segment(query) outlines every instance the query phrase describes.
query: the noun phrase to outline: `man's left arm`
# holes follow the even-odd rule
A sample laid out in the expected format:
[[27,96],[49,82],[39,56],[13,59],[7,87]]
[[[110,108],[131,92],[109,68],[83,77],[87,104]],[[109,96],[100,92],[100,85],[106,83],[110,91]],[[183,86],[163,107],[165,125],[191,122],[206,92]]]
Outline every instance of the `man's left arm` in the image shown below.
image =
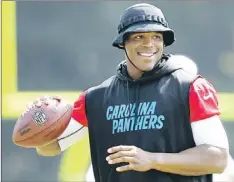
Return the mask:
[[[214,145],[208,142],[207,143],[199,144],[196,147],[188,149],[179,153],[174,153],[170,154],[166,153],[152,154],[154,161],[153,168],[164,172],[168,172],[176,174],[192,176],[196,176],[208,174],[218,173],[222,173],[226,167],[227,166],[228,148],[217,144]],[[217,135],[213,135],[214,139],[215,139]],[[216,118],[217,120],[220,118]]]
[[107,159],[110,163],[129,162],[129,165],[123,166],[116,169],[121,172],[129,170],[146,171],[150,169],[155,169],[160,171],[183,175],[194,176],[198,176],[206,174],[219,173],[223,172],[227,165],[227,160],[229,152],[229,148],[227,136],[219,116],[218,102],[215,90],[212,85],[202,78],[199,78],[191,85],[189,98],[190,106],[190,118],[191,126],[196,147],[194,147],[178,153],[150,153],[133,146],[131,147],[120,146],[114,147],[109,150],[109,153],[113,153]]
[[[229,152],[229,148],[228,141],[226,133],[219,116],[220,112],[218,106],[218,101],[215,89],[210,83],[203,78],[199,78],[193,82],[190,88],[189,98],[190,108],[190,118],[191,126],[196,147],[188,149],[177,154],[160,154],[161,156],[157,157],[154,168],[160,170],[164,170],[165,172],[169,172],[176,173],[184,175],[197,175],[217,173],[222,173],[227,165],[227,161]],[[172,167],[174,162],[177,166]]]

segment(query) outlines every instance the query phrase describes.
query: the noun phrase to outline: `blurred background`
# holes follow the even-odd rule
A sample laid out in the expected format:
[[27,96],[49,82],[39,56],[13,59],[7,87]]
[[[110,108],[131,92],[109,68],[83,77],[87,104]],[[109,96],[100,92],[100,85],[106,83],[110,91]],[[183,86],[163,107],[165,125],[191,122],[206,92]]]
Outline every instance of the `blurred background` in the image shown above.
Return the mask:
[[[58,94],[63,96],[72,102],[78,97],[81,91],[98,84],[115,73],[117,64],[124,59],[122,51],[112,47],[111,43],[117,34],[117,28],[121,14],[129,6],[143,1],[98,2],[52,2],[20,1],[14,2],[2,1],[2,90],[3,94],[2,101],[2,181],[65,181],[69,180],[78,181],[84,181],[87,176],[87,171],[90,161],[87,138],[75,145],[62,155],[51,158],[39,157],[33,149],[26,149],[15,146],[12,142],[11,137],[14,125],[21,112],[25,109],[25,105],[41,95]],[[234,156],[234,76],[234,2],[208,1],[144,1],[153,4],[162,9],[171,28],[175,30],[176,42],[165,51],[176,54],[184,54],[190,57],[197,63],[200,73],[212,83],[219,93],[222,118],[229,137],[232,155]]]

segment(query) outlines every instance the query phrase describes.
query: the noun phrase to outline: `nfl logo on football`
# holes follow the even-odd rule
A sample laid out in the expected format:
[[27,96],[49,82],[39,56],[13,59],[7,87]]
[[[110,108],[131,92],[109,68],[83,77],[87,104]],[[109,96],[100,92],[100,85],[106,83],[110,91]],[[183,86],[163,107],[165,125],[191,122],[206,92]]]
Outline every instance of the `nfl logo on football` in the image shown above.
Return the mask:
[[42,111],[39,111],[35,112],[33,116],[33,120],[38,126],[42,126],[47,122],[47,118],[44,112]]

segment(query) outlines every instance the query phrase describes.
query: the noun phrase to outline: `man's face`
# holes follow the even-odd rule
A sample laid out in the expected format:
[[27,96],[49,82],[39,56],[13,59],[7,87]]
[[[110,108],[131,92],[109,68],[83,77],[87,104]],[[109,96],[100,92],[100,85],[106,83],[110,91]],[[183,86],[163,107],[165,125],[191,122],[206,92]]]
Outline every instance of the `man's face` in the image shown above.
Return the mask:
[[128,38],[125,42],[125,48],[129,58],[135,65],[137,67],[141,70],[144,71],[148,71],[152,70],[155,65],[159,60],[161,57],[163,53],[164,44],[163,41],[163,37],[162,33],[154,32],[148,32],[144,33],[134,33],[128,36]]

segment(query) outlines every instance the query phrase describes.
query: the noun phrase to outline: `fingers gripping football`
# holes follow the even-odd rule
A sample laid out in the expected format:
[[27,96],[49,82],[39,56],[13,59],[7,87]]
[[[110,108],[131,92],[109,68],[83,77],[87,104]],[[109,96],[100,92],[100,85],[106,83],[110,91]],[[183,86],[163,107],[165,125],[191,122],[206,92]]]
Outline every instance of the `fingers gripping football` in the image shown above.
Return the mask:
[[24,147],[36,147],[48,144],[54,140],[64,131],[68,124],[71,118],[72,108],[74,108],[59,96],[44,96],[37,99],[31,104],[29,104],[27,108],[23,113],[18,119],[15,126],[12,137],[15,144]]

